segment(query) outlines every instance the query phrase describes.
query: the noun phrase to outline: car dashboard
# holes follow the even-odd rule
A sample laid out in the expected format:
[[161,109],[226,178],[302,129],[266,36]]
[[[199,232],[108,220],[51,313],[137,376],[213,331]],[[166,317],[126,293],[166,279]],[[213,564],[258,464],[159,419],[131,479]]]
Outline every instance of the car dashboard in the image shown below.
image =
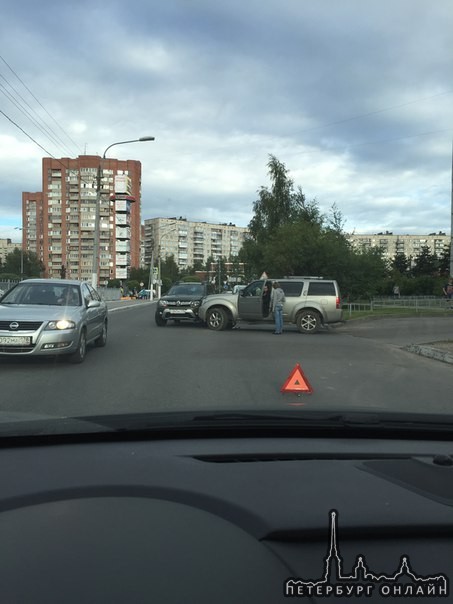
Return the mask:
[[316,602],[361,599],[368,601],[396,601],[451,602],[450,587],[453,570],[453,447],[450,441],[364,438],[307,437],[210,437],[131,439],[106,438],[102,435],[83,439],[41,439],[1,448],[0,579],[2,602],[15,603],[146,602],[247,603],[302,601]]

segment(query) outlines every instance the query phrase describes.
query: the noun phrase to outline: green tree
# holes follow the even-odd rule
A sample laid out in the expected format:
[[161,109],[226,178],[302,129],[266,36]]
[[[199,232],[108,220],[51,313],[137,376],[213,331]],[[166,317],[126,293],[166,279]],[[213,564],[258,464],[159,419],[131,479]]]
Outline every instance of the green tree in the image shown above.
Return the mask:
[[166,279],[172,283],[178,280],[179,276],[179,270],[178,266],[175,261],[174,255],[170,255],[165,258],[165,260],[161,262],[161,278],[162,280]]
[[254,215],[249,225],[251,236],[244,244],[240,254],[240,260],[245,263],[248,279],[258,278],[264,270],[271,276],[310,275],[336,279],[339,283],[342,291],[351,297],[371,296],[381,291],[388,274],[388,268],[380,250],[373,249],[365,252],[356,251],[350,244],[343,230],[344,224],[343,216],[334,203],[328,216],[322,214],[316,199],[307,202],[301,188],[295,189],[285,166],[272,155],[268,165],[271,182],[271,188],[262,187],[260,191],[260,199],[254,203]]
[[391,269],[401,275],[407,275],[410,273],[411,265],[411,258],[406,256],[403,252],[398,252],[394,257],[391,262]]
[[149,272],[149,267],[147,268],[140,268],[132,267],[130,270],[130,279],[139,283],[143,282],[147,288],[148,286],[150,273]]
[[414,260],[414,264],[412,268],[412,273],[415,277],[426,276],[434,276],[438,274],[439,266],[439,262],[437,256],[431,252],[428,246],[423,246],[420,251],[420,253],[416,256]]
[[21,277],[21,267],[23,262],[23,277],[40,277],[45,269],[44,265],[39,259],[36,253],[24,250],[23,252],[18,248],[16,248],[6,256],[5,261],[2,265],[1,270],[2,273],[8,273],[17,275],[17,279]]
[[300,220],[317,223],[320,221],[320,212],[316,201],[307,202],[301,188],[294,189],[294,184],[288,175],[288,170],[285,165],[274,156],[270,154],[267,166],[271,184],[270,188],[262,186],[259,192],[259,199],[253,203],[254,216],[249,224],[250,234],[255,241],[260,243],[273,234],[283,225],[293,223]]

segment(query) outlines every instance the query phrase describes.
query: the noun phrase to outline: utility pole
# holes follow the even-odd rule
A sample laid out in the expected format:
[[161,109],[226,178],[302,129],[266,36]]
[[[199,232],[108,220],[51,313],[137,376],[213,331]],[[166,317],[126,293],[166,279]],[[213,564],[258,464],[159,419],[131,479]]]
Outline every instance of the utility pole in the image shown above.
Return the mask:
[[450,265],[449,276],[453,278],[453,140],[452,143],[452,154],[451,177],[451,220],[450,235],[451,239],[450,248]]

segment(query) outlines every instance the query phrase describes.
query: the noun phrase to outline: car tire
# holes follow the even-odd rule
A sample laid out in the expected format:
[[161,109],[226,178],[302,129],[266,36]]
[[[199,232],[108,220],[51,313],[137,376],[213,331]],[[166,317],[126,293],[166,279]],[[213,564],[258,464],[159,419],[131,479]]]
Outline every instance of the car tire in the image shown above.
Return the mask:
[[106,345],[107,341],[107,321],[104,321],[102,331],[100,335],[95,341],[95,345],[98,347],[103,347]]
[[155,321],[156,325],[162,327],[162,326],[166,326],[167,322],[167,320],[162,318],[159,313],[156,313],[155,316]]
[[73,364],[79,364],[83,362],[86,355],[87,343],[86,332],[84,328],[80,335],[78,343],[77,350],[69,356],[69,362]]
[[321,325],[321,318],[318,312],[313,310],[306,310],[299,313],[296,320],[297,326],[300,332],[306,334],[311,334],[316,333],[319,329]]
[[206,324],[209,329],[217,331],[226,330],[230,322],[226,311],[222,308],[218,307],[215,307],[208,310],[206,317]]

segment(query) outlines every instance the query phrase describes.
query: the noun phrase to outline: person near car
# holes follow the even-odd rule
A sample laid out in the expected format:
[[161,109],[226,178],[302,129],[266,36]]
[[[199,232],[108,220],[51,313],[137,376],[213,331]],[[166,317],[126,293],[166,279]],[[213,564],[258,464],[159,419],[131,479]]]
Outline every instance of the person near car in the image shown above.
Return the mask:
[[279,283],[276,280],[272,285],[273,289],[271,299],[271,309],[274,313],[275,325],[275,329],[274,334],[281,334],[283,330],[283,305],[285,301],[285,296],[282,288],[281,288]]
[[444,285],[443,290],[443,292],[447,300],[450,304],[450,308],[452,308],[453,302],[453,278],[449,278],[448,282]]

